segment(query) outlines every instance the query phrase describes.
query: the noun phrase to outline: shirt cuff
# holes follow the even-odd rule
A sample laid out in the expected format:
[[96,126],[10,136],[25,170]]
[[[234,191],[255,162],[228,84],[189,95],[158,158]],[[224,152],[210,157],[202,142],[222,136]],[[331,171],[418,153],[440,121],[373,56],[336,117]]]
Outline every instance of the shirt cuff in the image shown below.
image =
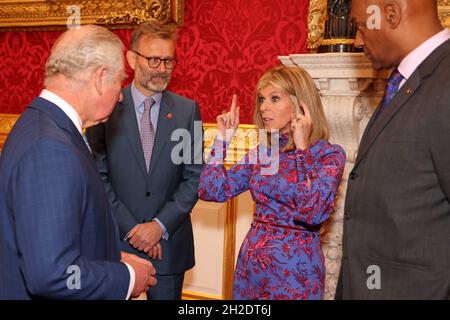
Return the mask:
[[131,230],[137,225],[133,226],[134,227],[130,229],[127,233],[122,240],[123,241],[125,242],[128,241],[129,237],[129,235],[131,231]]
[[306,151],[301,149],[297,149],[298,163],[299,168],[300,166],[300,170],[298,170],[299,178],[301,177],[305,181],[309,180],[308,179],[308,171],[305,162]]
[[156,218],[152,219],[157,222],[159,224],[163,231],[163,233],[162,237],[164,240],[168,240],[169,238],[169,232],[168,234],[167,229],[164,225],[158,218]]
[[129,271],[130,275],[130,281],[127,295],[126,299],[127,301],[130,297],[134,287],[135,283],[135,272],[133,268],[127,263],[124,263],[127,267]]

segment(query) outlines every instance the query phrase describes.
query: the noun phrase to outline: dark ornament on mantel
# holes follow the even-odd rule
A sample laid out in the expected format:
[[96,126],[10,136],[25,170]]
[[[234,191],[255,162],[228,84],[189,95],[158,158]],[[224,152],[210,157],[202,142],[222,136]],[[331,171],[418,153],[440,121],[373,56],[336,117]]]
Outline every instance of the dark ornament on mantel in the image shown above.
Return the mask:
[[327,11],[327,20],[325,24],[324,38],[321,43],[318,49],[318,53],[335,52],[356,52],[361,50],[354,48],[354,41],[356,34],[356,25],[350,20],[351,0],[328,0]]

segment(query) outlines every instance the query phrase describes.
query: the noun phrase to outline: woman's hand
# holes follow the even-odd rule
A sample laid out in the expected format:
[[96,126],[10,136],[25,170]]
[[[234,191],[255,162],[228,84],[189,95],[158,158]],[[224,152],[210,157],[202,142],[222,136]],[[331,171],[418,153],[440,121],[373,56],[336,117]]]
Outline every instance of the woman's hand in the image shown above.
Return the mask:
[[219,139],[224,140],[228,142],[233,138],[236,131],[239,125],[239,114],[240,108],[237,104],[237,95],[233,95],[232,103],[231,104],[230,111],[217,116],[216,120],[218,127],[218,135]]
[[291,130],[293,139],[297,149],[301,149],[303,150],[309,148],[309,141],[311,134],[313,125],[312,122],[311,115],[307,106],[301,101],[301,109],[303,110],[304,114],[292,112],[291,117]]

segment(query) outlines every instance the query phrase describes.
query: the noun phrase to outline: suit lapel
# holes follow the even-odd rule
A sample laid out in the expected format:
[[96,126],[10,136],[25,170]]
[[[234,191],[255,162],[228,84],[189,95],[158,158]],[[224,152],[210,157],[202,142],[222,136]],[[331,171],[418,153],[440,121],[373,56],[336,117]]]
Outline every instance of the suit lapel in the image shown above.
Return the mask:
[[369,122],[361,140],[357,157],[354,168],[356,168],[361,161],[366,155],[380,134],[395,116],[399,110],[407,105],[408,101],[415,93],[419,88],[422,82],[435,71],[442,59],[450,53],[450,39],[440,46],[428,57],[419,66],[405,83],[383,112],[375,120],[375,115],[378,110],[377,109]]
[[[153,148],[151,160],[150,164],[149,175],[150,177],[155,167],[158,159],[163,149],[168,142],[172,133],[174,129],[174,121],[172,117],[177,117],[174,113],[174,109],[173,102],[168,92],[164,92],[162,97],[156,133],[155,142]],[[172,116],[168,118],[168,114],[171,114]]]
[[142,147],[140,135],[134,105],[133,99],[132,98],[130,86],[127,86],[123,91],[124,100],[119,104],[118,116],[120,118],[129,142],[130,147],[143,173],[146,175],[147,173]]
[[47,100],[42,98],[38,97],[30,104],[30,108],[34,108],[44,113],[49,117],[63,130],[69,134],[75,146],[76,146],[81,150],[83,154],[92,159],[92,156],[89,150],[80,133],[75,125],[71,120],[58,106]]
[[387,105],[385,110],[377,117],[375,115],[379,112],[378,107],[368,124],[360,143],[357,159],[355,163],[355,167],[359,164],[382,131],[389,123],[399,110],[403,108],[407,103],[407,102],[414,92],[419,88],[421,79],[418,73],[414,73],[396,94],[390,103]]

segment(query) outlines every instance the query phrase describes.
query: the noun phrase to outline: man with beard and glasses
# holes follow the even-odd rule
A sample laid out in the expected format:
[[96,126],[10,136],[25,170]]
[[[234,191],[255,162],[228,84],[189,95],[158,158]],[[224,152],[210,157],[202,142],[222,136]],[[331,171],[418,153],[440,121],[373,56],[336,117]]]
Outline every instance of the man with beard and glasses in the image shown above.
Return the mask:
[[[119,227],[122,250],[137,254],[150,260],[156,268],[158,284],[147,292],[147,299],[163,299],[167,300],[180,299],[185,271],[194,266],[194,251],[193,236],[190,213],[197,200],[197,189],[203,160],[202,151],[202,125],[198,106],[196,102],[175,94],[166,90],[177,62],[175,57],[176,37],[176,25],[152,22],[139,25],[132,35],[130,47],[126,55],[129,65],[134,71],[134,81],[122,91],[124,100],[119,103],[107,122],[92,128],[87,134],[92,151],[112,204],[114,215]],[[182,161],[177,161],[181,152],[175,152],[180,142],[171,136],[176,129],[175,136],[180,132],[190,133],[189,139],[185,138],[182,157]]]

